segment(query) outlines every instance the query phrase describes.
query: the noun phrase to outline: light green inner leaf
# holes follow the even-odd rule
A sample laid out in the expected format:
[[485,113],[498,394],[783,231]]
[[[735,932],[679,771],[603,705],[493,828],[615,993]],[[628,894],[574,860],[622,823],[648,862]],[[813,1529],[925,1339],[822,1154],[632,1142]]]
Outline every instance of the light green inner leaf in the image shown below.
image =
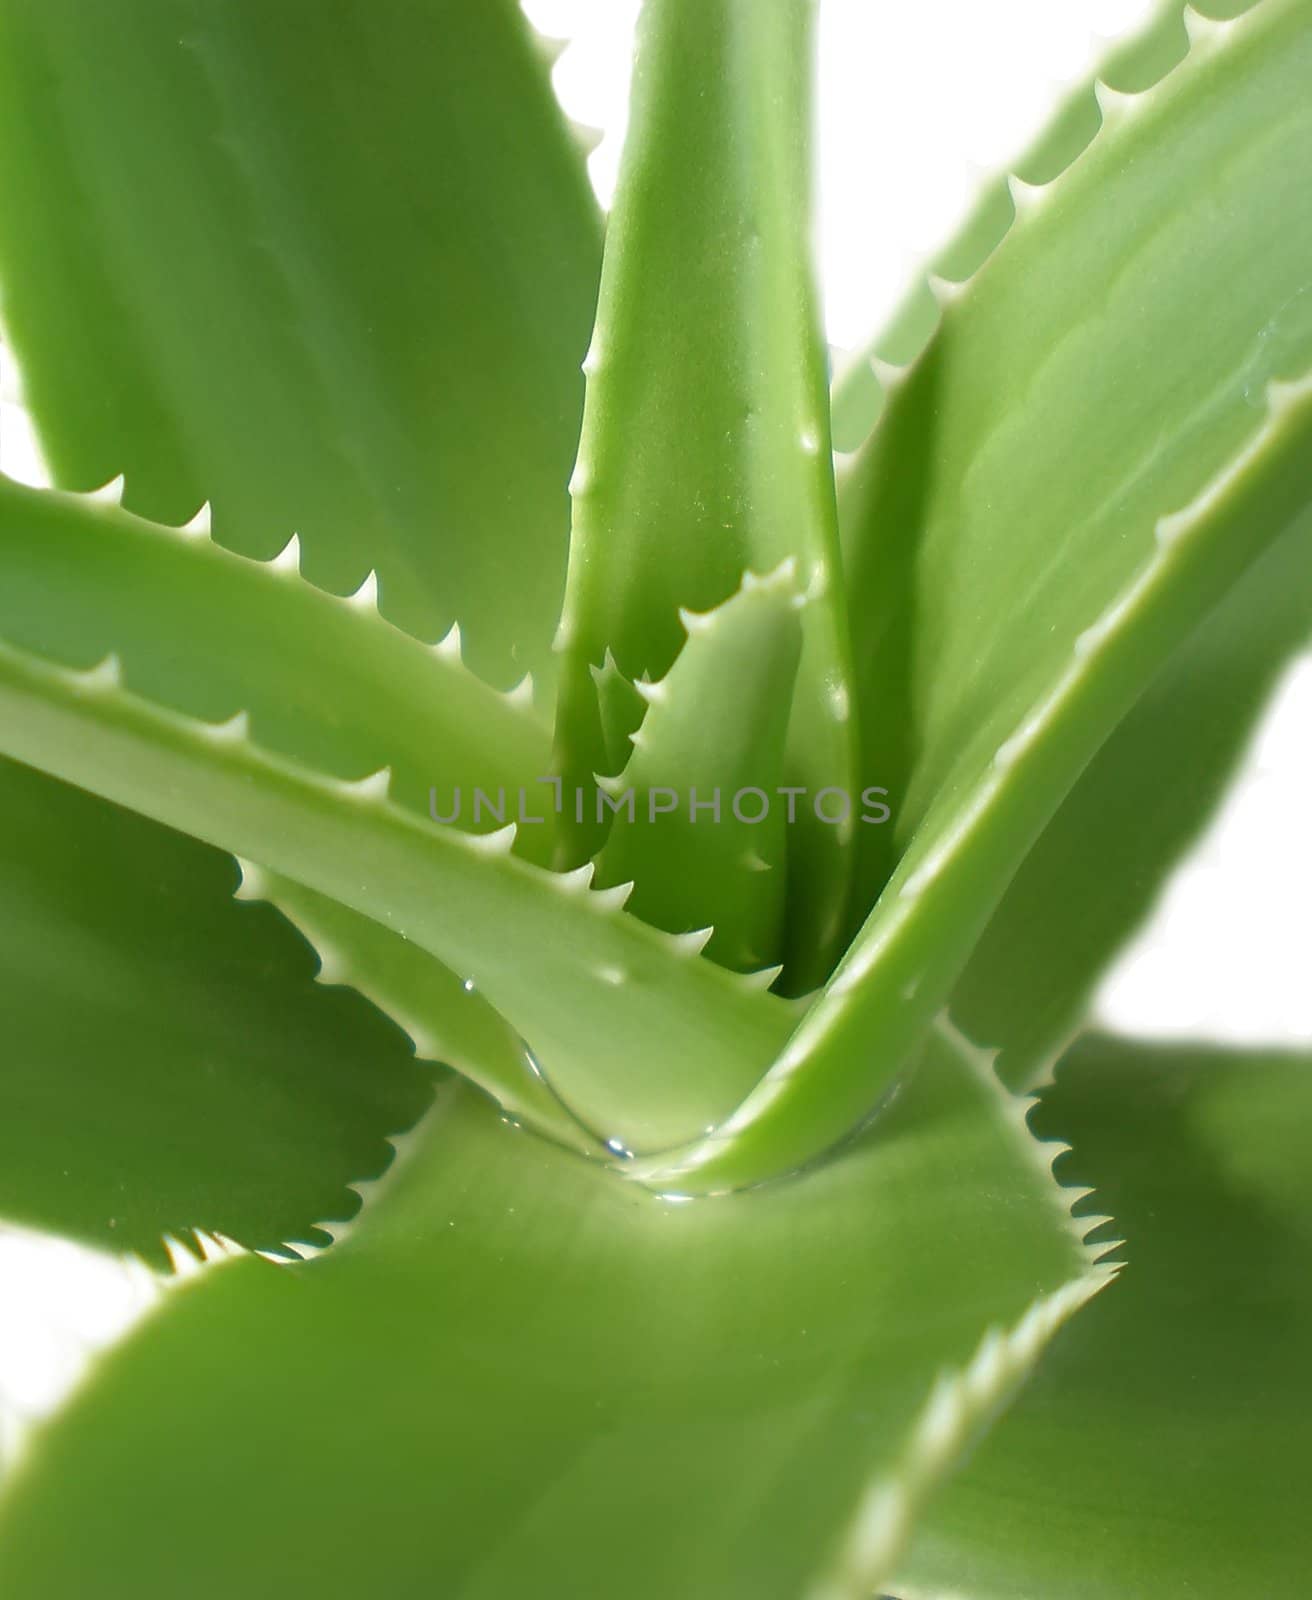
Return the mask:
[[[831,784],[850,789],[853,759],[846,623],[842,608],[826,393],[807,242],[810,6],[803,0],[651,0],[640,23],[630,133],[608,233],[598,318],[586,366],[589,387],[573,485],[574,510],[569,577],[560,637],[563,660],[557,758],[568,780],[586,785],[604,767],[605,749],[592,673],[609,651],[627,678],[664,678],[683,642],[678,610],[710,611],[734,594],[745,571],[769,572],[792,556],[801,588],[811,594],[788,746],[789,780],[815,792]],[[806,810],[790,834],[788,947],[795,988],[818,981],[842,934],[852,829],[826,825]],[[597,847],[599,834],[584,830],[575,848],[581,857]]]

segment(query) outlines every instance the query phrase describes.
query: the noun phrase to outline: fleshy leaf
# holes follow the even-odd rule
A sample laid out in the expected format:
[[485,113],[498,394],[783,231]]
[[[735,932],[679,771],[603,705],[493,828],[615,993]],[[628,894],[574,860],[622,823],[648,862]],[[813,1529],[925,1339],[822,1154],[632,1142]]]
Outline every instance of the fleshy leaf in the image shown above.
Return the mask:
[[747,1181],[813,1157],[879,1104],[939,1008],[1024,855],[1095,752],[1195,625],[1312,498],[1312,213],[1301,202],[1301,176],[1312,159],[1312,19],[1301,5],[1266,0],[1246,17],[1201,36],[1184,63],[1110,126],[1050,188],[1036,192],[981,273],[952,298],[936,336],[890,400],[845,489],[845,534],[869,765],[862,781],[891,788],[895,828],[862,830],[901,849],[895,871],[825,993],[760,1087],[718,1133],[662,1169],[702,1186]]
[[[387,767],[392,797],[421,814],[453,815],[458,798],[461,824],[485,832],[551,797],[534,782],[550,765],[550,737],[529,706],[488,687],[463,665],[458,632],[430,648],[383,621],[368,587],[350,601],[326,594],[302,579],[294,541],[271,563],[256,562],[220,548],[200,529],[157,527],[93,499],[27,489],[0,477],[0,637],[68,665],[87,669],[113,652],[129,688],[214,724],[241,718],[240,726],[264,745],[337,777],[358,779]],[[523,829],[522,850],[540,860],[550,854],[549,811],[542,825]],[[502,810],[472,816],[477,786]]]
[[[807,120],[811,7],[803,0],[650,0],[640,21],[630,131],[608,233],[597,324],[587,362],[587,401],[572,489],[574,509],[569,575],[560,638],[563,653],[558,762],[568,781],[585,785],[606,765],[593,673],[609,651],[627,678],[663,679],[683,643],[679,608],[709,612],[735,593],[744,570],[766,572],[795,557],[799,586],[811,594],[788,749],[790,783],[851,790],[853,746],[824,369],[809,268]],[[790,957],[798,986],[816,981],[843,930],[852,826],[829,826],[804,810],[789,837]],[[578,848],[586,855],[598,842],[595,829]]]
[[83,490],[125,473],[127,504],[159,522],[180,522],[209,499],[221,543],[263,557],[298,530],[314,582],[345,593],[376,567],[385,614],[425,638],[462,623],[475,668],[500,686],[553,669],[549,646],[563,588],[568,510],[565,488],[583,400],[579,371],[595,301],[600,235],[586,176],[515,0],[373,0],[367,5],[301,0],[114,0],[9,0],[0,16],[0,271],[7,327],[57,483]]
[[301,940],[271,911],[232,903],[237,870],[219,853],[23,767],[0,761],[0,1218],[161,1259],[161,1235],[199,1229],[228,1236],[250,1248],[274,1248],[286,1240],[323,1240],[313,1224],[349,1216],[359,1203],[347,1186],[377,1175],[392,1157],[384,1138],[410,1128],[430,1101],[433,1072],[417,1064],[406,1041],[356,995],[314,987],[312,962]]
[[320,960],[319,982],[348,985],[362,994],[408,1034],[421,1058],[449,1066],[491,1093],[505,1112],[561,1143],[597,1153],[597,1147],[543,1080],[525,1043],[476,990],[414,942],[341,904],[276,874],[243,862],[240,899],[272,903],[306,937]]
[[548,1081],[579,1119],[621,1148],[654,1150],[687,1137],[733,1107],[788,1036],[796,1009],[621,911],[624,890],[591,891],[590,868],[566,878],[511,856],[515,826],[480,838],[432,822],[389,802],[385,774],[348,784],[262,750],[241,733],[170,712],[124,689],[113,657],[89,672],[72,672],[0,642],[0,750],[304,884],[408,937],[479,989],[528,1044]]
[[340,1243],[305,1267],[233,1262],[174,1296],[92,1372],[73,1404],[35,1435],[0,1507],[0,1584],[8,1600],[80,1593],[175,1600],[179,1569],[195,1598],[310,1590],[328,1600],[370,1593],[578,1596],[619,1575],[633,1600],[723,1600],[874,1591],[925,1492],[1012,1388],[1056,1325],[1100,1284],[1038,1148],[986,1069],[941,1036],[887,1124],[818,1171],[745,1194],[678,1205],[503,1124],[464,1088],[445,1096],[399,1169]]
[[1054,1600],[1121,1600],[1128,1593],[1178,1600],[1201,1595],[1246,1594],[1269,1600],[1298,1600],[1306,1591],[1312,1544],[1306,1513],[1306,1464],[1312,1451],[1312,1173],[1305,1136],[1312,1113],[1312,1061],[1304,1054],[1153,1046],[1097,1037],[1078,1044],[1062,1064],[1034,1119],[1041,1131],[1075,1142],[1062,1176],[1097,1184],[1097,1202],[1114,1212],[1128,1262],[1118,1282],[1058,1339],[1017,1403],[928,1515],[893,1590],[903,1600],[1012,1600],[1023,1594]]
[[1167,875],[1226,792],[1229,778],[1283,666],[1312,639],[1312,516],[1305,516],[1248,572],[1162,672],[1091,763],[1023,863],[980,940],[954,990],[950,1010],[969,1037],[1001,1050],[998,1068],[1007,1082],[1021,1088],[1038,1081],[1076,1029],[1098,976],[1148,909]]
[[743,971],[759,971],[777,960],[782,933],[787,820],[776,790],[783,777],[784,747],[801,644],[800,610],[803,604],[789,563],[764,580],[748,575],[738,593],[710,614],[683,613],[688,639],[666,678],[640,687],[649,709],[633,740],[632,758],[611,787],[618,810],[596,872],[598,884],[634,883],[628,910],[673,934],[712,929],[705,952],[722,964]]

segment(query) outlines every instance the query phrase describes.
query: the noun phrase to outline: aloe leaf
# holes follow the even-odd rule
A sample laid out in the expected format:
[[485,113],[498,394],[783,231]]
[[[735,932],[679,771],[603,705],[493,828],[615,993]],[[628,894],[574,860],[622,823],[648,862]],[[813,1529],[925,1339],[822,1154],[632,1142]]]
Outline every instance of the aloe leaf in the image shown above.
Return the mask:
[[197,722],[125,690],[113,659],[88,672],[69,671],[7,644],[0,644],[0,754],[8,754],[276,871],[403,934],[478,988],[527,1042],[547,1080],[581,1120],[621,1148],[654,1150],[687,1138],[733,1108],[792,1029],[795,1008],[699,956],[687,942],[648,927],[619,909],[627,890],[591,891],[591,867],[561,878],[510,855],[515,826],[481,838],[439,826],[389,802],[385,772],[359,783],[344,783],[259,748],[240,729]]
[[351,1216],[359,1202],[347,1185],[377,1175],[392,1157],[385,1137],[410,1128],[431,1099],[432,1070],[418,1066],[406,1041],[356,995],[314,987],[312,962],[301,940],[270,911],[233,905],[234,864],[213,850],[23,767],[0,761],[0,1205],[2,1218],[162,1261],[161,1235],[197,1229],[230,1237],[249,1248],[271,1248],[290,1240],[327,1242],[317,1222]]
[[[125,684],[146,696],[213,723],[237,718],[262,744],[335,776],[358,779],[387,766],[394,798],[422,814],[459,815],[460,823],[487,832],[515,815],[540,814],[543,823],[523,830],[521,847],[540,860],[550,854],[550,789],[538,785],[550,762],[550,740],[523,691],[509,696],[490,689],[463,665],[459,630],[430,648],[386,623],[377,612],[372,582],[348,600],[329,595],[303,580],[295,542],[268,564],[249,560],[215,545],[204,524],[177,530],[145,523],[109,503],[21,487],[0,476],[0,637],[52,659],[84,669],[116,654]],[[474,819],[476,787],[494,803]]]
[[525,1042],[473,987],[417,944],[332,899],[243,861],[238,899],[273,904],[306,938],[319,958],[318,982],[347,985],[362,994],[409,1036],[420,1058],[448,1066],[494,1095],[503,1111],[556,1141],[595,1154],[599,1149],[543,1079]]
[[970,1037],[1001,1049],[998,1068],[1007,1082],[1020,1087],[1038,1081],[1077,1027],[1101,971],[1141,920],[1171,869],[1222,799],[1254,725],[1287,661],[1312,640],[1312,517],[1306,516],[1257,562],[1163,670],[1097,755],[1038,840],[994,913],[952,994],[951,1013]]
[[69,0],[7,0],[0,14],[0,272],[8,331],[22,363],[26,395],[59,484],[83,490],[125,473],[129,506],[158,521],[180,522],[210,499],[220,542],[262,557],[297,530],[313,581],[345,593],[376,567],[386,615],[424,637],[461,621],[476,669],[500,685],[553,670],[549,647],[563,586],[568,510],[565,488],[583,399],[579,369],[594,306],[600,234],[581,159],[560,116],[530,31],[513,0],[390,0],[326,8],[317,0],[123,0],[109,9]]
[[1058,1339],[1012,1411],[927,1516],[893,1589],[904,1600],[951,1595],[962,1600],[1012,1600],[1023,1593],[1051,1600],[1119,1600],[1129,1591],[1168,1599],[1236,1593],[1291,1600],[1305,1594],[1312,1547],[1307,1522],[1304,1466],[1312,1449],[1312,1404],[1306,1358],[1312,1334],[1312,1190],[1304,1136],[1312,1106],[1312,1062],[1305,1053],[1155,1046],[1091,1037],[1064,1058],[1034,1120],[1041,1131],[1075,1141],[1062,1176],[1098,1184],[1098,1204],[1114,1211],[1129,1262],[1115,1285]]
[[739,592],[711,614],[683,613],[688,640],[665,679],[638,687],[649,708],[633,742],[632,758],[608,789],[617,814],[596,871],[598,884],[634,883],[628,910],[671,933],[707,932],[706,954],[730,968],[753,972],[776,961],[783,933],[786,817],[776,798],[801,644],[801,607],[805,604],[787,564],[763,580],[749,574]]
[[[1057,1324],[1102,1283],[1031,1136],[981,1060],[942,1036],[887,1124],[820,1171],[746,1194],[680,1205],[619,1182],[610,1172],[498,1123],[488,1106],[459,1088],[442,1099],[398,1170],[339,1243],[305,1267],[229,1262],[186,1287],[97,1365],[72,1405],[34,1437],[0,1507],[0,1585],[12,1599],[80,1592],[174,1596],[180,1561],[198,1598],[241,1592],[255,1573],[270,1594],[309,1587],[326,1597],[386,1593],[577,1595],[593,1574],[623,1574],[626,1594],[687,1599],[873,1593],[925,1492],[1012,1388]],[[222,1504],[223,1536],[213,1538],[214,1505]]]
[[[929,346],[895,393],[847,483],[845,528],[855,617],[866,606],[859,680],[873,719],[863,780],[892,789],[899,864],[826,991],[759,1089],[723,1128],[670,1165],[706,1184],[746,1181],[816,1155],[880,1102],[951,986],[1021,860],[1083,768],[1193,626],[1312,499],[1312,215],[1301,203],[1300,176],[1312,159],[1312,105],[1303,91],[1312,65],[1312,29],[1306,7],[1266,0],[1242,20],[1207,30],[1181,66],[1114,120],[1073,166],[1031,201],[983,270],[959,294]],[[1141,349],[1160,352],[1141,380]],[[1229,217],[1224,237],[1214,238],[1213,215]],[[1207,319],[1207,339],[1190,335],[1196,317]],[[1079,472],[1065,468],[1077,440]]]
[[[793,556],[800,586],[811,593],[788,750],[790,780],[814,793],[830,785],[850,791],[853,768],[846,625],[842,611],[822,343],[818,337],[806,239],[811,5],[797,0],[761,7],[750,0],[651,0],[640,23],[630,131],[608,232],[597,323],[586,365],[588,381],[582,436],[572,486],[574,509],[570,567],[561,632],[560,768],[570,780],[587,786],[606,758],[592,673],[609,652],[628,679],[663,679],[684,641],[678,610],[710,611],[733,595],[745,570],[769,571]],[[800,984],[815,980],[842,933],[852,827],[826,826],[807,808],[790,834],[790,956]],[[578,849],[595,848],[595,830]]]

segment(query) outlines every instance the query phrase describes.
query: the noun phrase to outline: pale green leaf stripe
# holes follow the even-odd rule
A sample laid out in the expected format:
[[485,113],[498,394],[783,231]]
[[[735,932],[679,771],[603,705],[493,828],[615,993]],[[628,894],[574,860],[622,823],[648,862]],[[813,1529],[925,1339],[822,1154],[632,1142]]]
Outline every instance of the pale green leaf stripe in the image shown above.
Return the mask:
[[509,855],[513,828],[480,838],[443,828],[388,803],[384,783],[343,784],[259,750],[237,731],[200,724],[155,706],[121,689],[115,663],[81,674],[60,669],[7,645],[0,645],[0,751],[276,870],[412,939],[478,988],[527,1041],[549,1083],[586,1124],[626,1148],[654,1150],[690,1137],[694,1130],[723,1117],[751,1086],[791,1030],[795,1009],[617,909],[624,891],[593,892],[586,886],[590,869],[564,880]]
[[[574,506],[570,567],[560,637],[563,654],[558,761],[568,780],[586,783],[605,763],[593,673],[610,652],[627,678],[664,678],[683,642],[678,609],[709,612],[733,595],[746,569],[767,573],[794,556],[800,586],[815,597],[808,609],[788,757],[790,783],[850,789],[854,766],[847,629],[842,603],[826,391],[807,241],[811,6],[807,0],[650,0],[640,26],[630,131],[609,228],[578,459],[571,486]],[[801,811],[789,838],[789,964],[796,986],[817,982],[843,935],[852,826],[832,828]]]
[[707,955],[732,969],[756,972],[779,960],[785,910],[786,817],[776,791],[783,780],[784,747],[801,644],[801,614],[804,604],[790,561],[764,579],[748,573],[740,590],[713,613],[683,613],[688,638],[666,678],[638,687],[649,708],[633,738],[631,759],[610,788],[619,809],[596,873],[599,885],[634,882],[629,911],[670,932],[708,931]]
[[209,498],[220,542],[263,557],[298,530],[314,582],[344,593],[377,567],[385,614],[423,637],[462,623],[475,669],[505,687],[530,669],[548,676],[567,553],[568,477],[583,403],[580,368],[594,309],[601,233],[581,157],[560,115],[530,29],[514,0],[221,0],[5,0],[0,9],[0,274],[6,324],[57,482],[81,490],[125,473],[128,505],[159,521],[181,522]]
[[1312,378],[1297,384],[1270,387],[1267,419],[1227,469],[1182,510],[1158,521],[1150,536],[1151,553],[1120,595],[1074,637],[1063,670],[984,767],[974,785],[947,792],[940,825],[918,833],[866,926],[770,1072],[729,1121],[687,1151],[652,1163],[647,1176],[703,1189],[743,1183],[805,1163],[837,1142],[890,1092],[934,1009],[941,1005],[990,908],[1001,896],[1022,855],[1084,763],[1207,606],[1305,505],[1312,492]]
[[250,1590],[348,1600],[375,1593],[468,1600],[620,1592],[634,1600],[798,1600],[826,1577],[865,1600],[894,1562],[907,1519],[1031,1362],[1056,1324],[1101,1283],[1037,1145],[982,1064],[936,1035],[919,1077],[880,1129],[805,1178],[711,1201],[676,1205],[497,1121],[490,1107],[454,1084],[353,1229],[314,1262],[281,1269],[256,1260],[225,1264],[165,1301],[122,1346],[102,1357],[71,1404],[34,1436],[0,1506],[0,1586],[8,1600],[94,1593],[101,1600],[176,1600],[179,1570],[192,1600],[225,1600]]
[[1098,976],[1146,914],[1175,864],[1219,803],[1279,675],[1295,653],[1312,643],[1312,517],[1309,512],[1258,560],[1171,660],[1095,757],[1022,864],[953,988],[951,1015],[971,1038],[1000,1049],[999,1072],[1015,1088],[1040,1082],[1083,1019]]
[[[236,555],[211,542],[206,521],[184,530],[153,526],[95,499],[27,489],[0,477],[0,638],[70,666],[90,667],[112,652],[119,657],[125,683],[146,697],[212,723],[244,715],[258,743],[336,777],[358,779],[387,766],[395,799],[426,816],[433,788],[439,816],[451,815],[459,793],[464,827],[474,825],[474,787],[481,787],[506,819],[519,813],[521,789],[529,811],[548,820],[524,829],[520,847],[540,861],[550,855],[551,790],[535,783],[550,767],[550,738],[523,694],[509,697],[488,687],[463,666],[459,632],[431,648],[402,633],[379,616],[370,583],[350,600],[326,594],[301,578],[295,541],[269,564]],[[495,811],[481,809],[480,832],[498,826]]]
[[1074,1046],[1033,1119],[1044,1134],[1075,1141],[1062,1177],[1098,1185],[1098,1203],[1115,1212],[1129,1262],[1118,1281],[1058,1338],[1019,1400],[929,1511],[890,1590],[902,1600],[1124,1600],[1128,1595],[1177,1600],[1231,1596],[1305,1600],[1312,1558],[1306,1468],[1312,1448],[1312,1169],[1307,1158],[1307,1131],[1312,1114],[1312,1060],[1306,1051],[1249,1050],[1092,1037]]
[[248,1248],[275,1248],[287,1240],[326,1241],[316,1224],[353,1215],[360,1202],[350,1186],[377,1175],[392,1157],[386,1138],[411,1126],[431,1102],[433,1069],[417,1064],[405,1039],[354,993],[315,988],[312,960],[300,937],[270,910],[233,904],[236,868],[223,854],[28,768],[0,759],[0,1220],[163,1262],[162,1236],[200,1229],[230,1237]]

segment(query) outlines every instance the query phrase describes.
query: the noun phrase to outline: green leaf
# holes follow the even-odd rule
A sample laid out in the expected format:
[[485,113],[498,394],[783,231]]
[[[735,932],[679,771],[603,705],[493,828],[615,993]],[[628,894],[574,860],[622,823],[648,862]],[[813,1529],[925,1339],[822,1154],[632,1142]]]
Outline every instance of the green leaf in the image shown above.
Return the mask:
[[491,1093],[506,1113],[565,1145],[597,1153],[597,1146],[546,1083],[524,1041],[478,992],[418,945],[336,901],[244,861],[238,899],[272,903],[307,939],[320,959],[319,981],[348,985],[365,996],[410,1037],[420,1058],[445,1064]]
[[[832,785],[851,791],[853,740],[848,701],[848,644],[841,600],[822,344],[818,335],[808,247],[810,7],[805,0],[650,0],[640,24],[630,133],[609,228],[577,469],[569,578],[561,630],[562,696],[558,725],[560,771],[585,787],[606,762],[592,671],[610,653],[627,678],[663,679],[684,641],[678,610],[710,611],[732,596],[746,570],[770,571],[794,556],[800,587],[816,596],[804,620],[804,642],[788,751],[789,780],[814,792]],[[790,965],[798,988],[817,981],[842,934],[852,828],[827,826],[804,808],[789,837]],[[598,842],[594,831],[576,847],[585,855]]]
[[[369,584],[349,602],[316,589],[300,576],[295,543],[269,564],[239,557],[211,542],[204,527],[176,530],[148,524],[105,503],[21,487],[0,476],[0,638],[71,666],[87,668],[114,654],[125,682],[138,693],[209,722],[240,717],[261,744],[337,777],[358,779],[387,766],[396,801],[427,817],[434,787],[438,815],[449,815],[460,798],[462,824],[486,832],[515,814],[523,795],[530,813],[551,791],[533,787],[551,760],[549,736],[521,695],[507,696],[489,688],[463,666],[458,631],[433,649],[400,632],[379,616]],[[549,826],[525,827],[521,847],[540,860],[550,854]],[[501,817],[473,818],[475,785],[504,802]]]
[[1260,1595],[1265,1600],[1299,1600],[1306,1592],[1312,1545],[1306,1513],[1306,1463],[1312,1448],[1312,1172],[1307,1161],[1306,1130],[1312,1111],[1312,1060],[1303,1054],[1153,1046],[1096,1038],[1080,1043],[1063,1062],[1035,1120],[1041,1131],[1075,1141],[1062,1171],[1098,1186],[1098,1201],[1115,1211],[1129,1263],[1116,1284],[1056,1342],[1017,1404],[928,1516],[893,1589],[904,1600],[952,1595],[955,1600],[1122,1600],[1127,1593],[1176,1600],[1203,1595]]
[[1312,639],[1312,516],[1304,516],[1240,581],[1164,669],[1091,763],[1023,863],[980,940],[952,994],[951,1013],[970,1038],[1001,1049],[998,1068],[1007,1082],[1022,1087],[1039,1080],[1079,1023],[1098,976],[1149,908],[1167,875],[1216,807],[1283,666]]
[[629,911],[670,932],[708,931],[707,955],[732,968],[754,972],[776,961],[783,932],[786,816],[774,792],[783,775],[784,746],[801,644],[800,610],[804,604],[790,562],[764,580],[749,574],[739,592],[711,614],[682,613],[688,639],[665,679],[638,687],[649,708],[639,730],[632,735],[632,759],[609,787],[618,810],[596,874],[600,885],[633,882]]
[[347,1185],[376,1175],[392,1156],[385,1137],[409,1129],[431,1099],[432,1070],[417,1065],[405,1040],[355,994],[317,989],[303,942],[269,910],[233,904],[234,864],[214,851],[26,768],[0,764],[0,1217],[162,1260],[161,1235],[195,1229],[229,1236],[252,1249],[326,1238],[313,1224],[350,1215],[359,1203]]
[[408,630],[430,638],[460,619],[476,669],[500,685],[553,670],[549,647],[562,593],[568,512],[565,490],[583,400],[579,369],[595,301],[599,236],[592,196],[527,25],[513,0],[278,0],[117,0],[111,8],[70,0],[7,0],[0,12],[0,284],[28,398],[59,484],[82,490],[125,473],[128,505],[159,521],[180,522],[210,499],[220,542],[265,557],[298,530],[314,582],[347,592],[376,566],[384,612]]
[[1312,20],[1305,6],[1266,0],[1245,18],[1201,36],[1184,64],[1140,100],[1120,106],[1103,134],[1053,186],[1028,197],[1011,233],[945,315],[936,336],[896,392],[846,486],[844,534],[868,747],[862,781],[891,789],[898,864],[861,932],[782,1058],[725,1127],[658,1169],[704,1186],[741,1182],[803,1162],[835,1142],[889,1091],[1031,845],[1091,757],[1197,622],[1312,499],[1312,219],[1298,187],[1312,157]]
[[942,1036],[886,1124],[819,1171],[747,1194],[677,1205],[497,1122],[489,1107],[460,1088],[446,1095],[386,1187],[338,1245],[302,1268],[247,1261],[220,1265],[175,1295],[97,1367],[70,1407],[35,1436],[0,1508],[0,1585],[7,1597],[176,1597],[179,1570],[196,1600],[242,1593],[436,1594],[475,1600],[521,1592],[564,1597],[621,1584],[635,1600],[763,1600],[812,1592],[872,1593],[924,1493],[1023,1373],[1052,1329],[1100,1284],[1034,1143],[983,1064]]
[[514,826],[481,838],[440,826],[390,802],[383,782],[344,783],[256,747],[240,729],[199,723],[124,690],[113,662],[79,674],[0,642],[0,754],[8,754],[274,870],[408,937],[477,988],[531,1046],[547,1081],[581,1121],[621,1148],[657,1150],[726,1115],[750,1088],[791,1031],[796,1009],[619,910],[623,891],[590,891],[591,866],[564,878],[511,856]]

